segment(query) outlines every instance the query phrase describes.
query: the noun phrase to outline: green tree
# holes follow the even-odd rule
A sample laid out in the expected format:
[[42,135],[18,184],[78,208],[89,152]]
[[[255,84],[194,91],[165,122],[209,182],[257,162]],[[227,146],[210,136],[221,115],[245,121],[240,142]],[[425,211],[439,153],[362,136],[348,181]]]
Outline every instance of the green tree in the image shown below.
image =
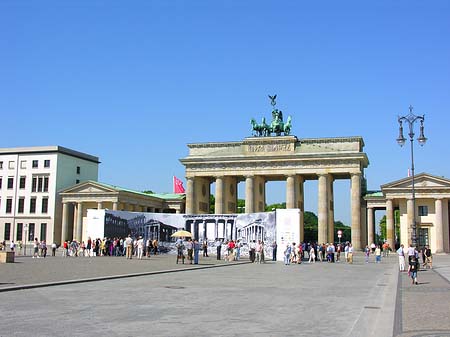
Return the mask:
[[265,210],[266,212],[270,212],[276,209],[286,209],[286,204],[285,202],[283,203],[279,203],[268,205],[265,206]]
[[210,214],[215,214],[215,196],[212,194],[210,194]]
[[308,211],[304,211],[304,241],[307,242],[313,242],[317,241],[318,231],[318,220],[317,215],[312,212]]
[[[387,237],[386,233],[387,231],[386,215],[384,215],[380,220],[379,224],[380,228],[380,233],[376,237],[376,241],[379,242],[383,242]],[[399,210],[395,210],[394,213],[394,219],[395,233],[394,244],[396,244],[397,239],[400,238],[400,214]]]
[[155,193],[151,190],[145,190],[147,191],[142,191],[142,193],[149,194],[153,194]]

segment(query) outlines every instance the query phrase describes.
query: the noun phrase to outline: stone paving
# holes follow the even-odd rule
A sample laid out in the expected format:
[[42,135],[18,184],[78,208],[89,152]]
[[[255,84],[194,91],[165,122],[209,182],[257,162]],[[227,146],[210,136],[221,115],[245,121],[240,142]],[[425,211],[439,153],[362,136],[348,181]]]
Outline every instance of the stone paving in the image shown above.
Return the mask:
[[84,336],[94,332],[110,336],[363,336],[450,336],[450,255],[439,255],[434,258],[434,269],[419,272],[419,285],[411,285],[407,274],[398,272],[396,255],[383,259],[382,264],[365,264],[361,253],[357,254],[353,265],[342,263],[317,263],[286,266],[282,263],[251,264],[244,260],[240,264],[217,261],[215,257],[201,258],[199,265],[176,265],[174,256],[161,255],[142,260],[128,260],[118,257],[76,258],[49,257],[45,259],[17,258],[15,264],[0,264],[0,336]]

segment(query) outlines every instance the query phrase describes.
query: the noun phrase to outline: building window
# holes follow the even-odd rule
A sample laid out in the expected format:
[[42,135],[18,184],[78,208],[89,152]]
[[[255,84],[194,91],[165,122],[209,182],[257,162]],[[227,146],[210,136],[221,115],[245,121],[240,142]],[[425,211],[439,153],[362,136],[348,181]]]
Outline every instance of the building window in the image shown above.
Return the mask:
[[26,161],[24,160],[23,159],[20,163],[20,168],[22,169],[26,169]]
[[2,177],[0,177],[0,190],[2,187]]
[[46,241],[46,236],[47,224],[45,223],[41,223],[40,232],[40,241]]
[[31,198],[30,201],[30,213],[35,213],[36,211],[36,198]]
[[19,198],[18,203],[18,213],[24,213],[24,205],[25,199],[23,198]]
[[0,161],[0,169],[3,169],[3,161]]
[[48,177],[44,177],[44,181],[43,192],[48,192],[49,179]]
[[80,174],[81,170],[80,166],[77,166],[76,171],[77,174]]
[[6,205],[6,213],[11,213],[12,211],[12,200],[11,198],[7,198]]
[[34,192],[48,192],[49,178],[48,176],[34,176],[32,179],[32,186],[31,191]]
[[48,198],[43,198],[42,201],[42,205],[41,210],[43,214],[47,213],[48,211]]
[[19,182],[19,187],[20,189],[24,189],[25,187],[26,178],[25,176],[21,176]]
[[14,169],[15,167],[15,162],[13,161],[9,161],[8,166],[9,169]]
[[4,238],[5,242],[6,240],[10,240],[11,228],[11,223],[5,223],[4,234]]
[[419,216],[428,216],[428,206],[418,206],[418,210]]
[[14,178],[13,177],[9,177],[8,179],[7,186],[8,189],[13,189],[14,182]]
[[33,160],[32,163],[32,168],[38,168],[38,160]]
[[43,179],[42,177],[38,177],[38,184],[37,191],[40,192],[43,190]]
[[76,179],[76,184],[79,184],[80,182],[80,180],[78,179]]
[[29,223],[28,230],[28,239],[30,242],[34,240],[35,232],[35,224],[33,223]]
[[49,168],[50,166],[50,160],[44,160],[44,168]]
[[16,240],[17,241],[22,241],[23,235],[23,223],[17,223]]

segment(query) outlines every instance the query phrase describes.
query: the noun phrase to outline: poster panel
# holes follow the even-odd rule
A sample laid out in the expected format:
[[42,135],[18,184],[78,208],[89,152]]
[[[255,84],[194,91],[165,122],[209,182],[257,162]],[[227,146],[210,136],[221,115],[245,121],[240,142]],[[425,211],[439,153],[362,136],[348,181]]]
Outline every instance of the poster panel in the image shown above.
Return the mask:
[[277,261],[284,261],[284,252],[287,245],[292,245],[292,243],[296,243],[297,248],[300,241],[300,209],[276,209],[276,236],[278,245],[277,254]]

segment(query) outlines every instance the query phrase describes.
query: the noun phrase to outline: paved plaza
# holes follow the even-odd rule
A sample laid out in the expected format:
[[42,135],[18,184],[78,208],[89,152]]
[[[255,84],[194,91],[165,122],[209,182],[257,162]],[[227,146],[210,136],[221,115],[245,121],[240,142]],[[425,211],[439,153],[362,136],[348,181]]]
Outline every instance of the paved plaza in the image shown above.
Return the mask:
[[434,257],[434,269],[419,272],[419,285],[411,285],[407,274],[398,272],[396,255],[383,259],[382,264],[365,263],[362,254],[356,254],[355,264],[337,263],[317,263],[285,266],[282,262],[269,262],[262,264],[251,264],[246,260],[230,263],[216,260],[214,256],[200,259],[200,265],[175,264],[174,255],[162,255],[141,260],[127,260],[122,257],[72,258],[52,257],[33,259],[29,257],[17,257],[15,264],[0,264],[1,336],[85,336],[93,333],[108,336],[378,336],[450,336],[450,255],[438,255]]

